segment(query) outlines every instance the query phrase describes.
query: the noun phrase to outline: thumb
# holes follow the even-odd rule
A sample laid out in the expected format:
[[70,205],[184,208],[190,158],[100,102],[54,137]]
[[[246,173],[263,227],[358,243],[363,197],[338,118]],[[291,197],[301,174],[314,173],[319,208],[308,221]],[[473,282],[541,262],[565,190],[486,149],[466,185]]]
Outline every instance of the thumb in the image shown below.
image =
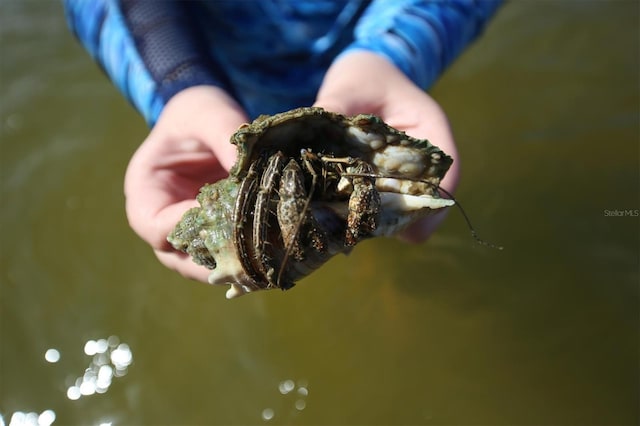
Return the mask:
[[352,115],[351,109],[345,102],[341,102],[337,100],[333,99],[331,100],[318,100],[314,103],[313,107],[320,107],[328,111],[338,113],[345,115]]
[[378,114],[381,108],[382,107],[362,99],[356,99],[352,96],[340,97],[342,96],[321,96],[316,101],[313,106],[325,108],[325,110],[349,116],[360,114]]

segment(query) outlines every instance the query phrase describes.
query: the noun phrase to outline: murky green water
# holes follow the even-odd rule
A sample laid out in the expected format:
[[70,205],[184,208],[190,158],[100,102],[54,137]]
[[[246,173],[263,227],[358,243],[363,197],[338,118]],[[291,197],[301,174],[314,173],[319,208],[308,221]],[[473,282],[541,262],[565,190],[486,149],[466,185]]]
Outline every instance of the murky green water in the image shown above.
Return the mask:
[[[15,413],[55,414],[54,424],[505,424],[638,424],[638,311],[639,241],[639,136],[639,5],[634,1],[515,1],[504,7],[483,38],[462,56],[432,91],[449,113],[463,157],[463,179],[458,194],[482,236],[506,246],[502,253],[475,244],[455,211],[430,242],[416,246],[381,240],[363,243],[348,257],[339,257],[288,293],[266,292],[227,302],[223,289],[185,281],[159,264],[145,244],[129,229],[124,215],[122,183],[126,162],[146,133],[146,127],[67,32],[58,2],[5,0],[0,2],[0,194],[1,198],[0,411],[6,425]],[[61,357],[55,364],[44,359],[48,349],[56,349]]]

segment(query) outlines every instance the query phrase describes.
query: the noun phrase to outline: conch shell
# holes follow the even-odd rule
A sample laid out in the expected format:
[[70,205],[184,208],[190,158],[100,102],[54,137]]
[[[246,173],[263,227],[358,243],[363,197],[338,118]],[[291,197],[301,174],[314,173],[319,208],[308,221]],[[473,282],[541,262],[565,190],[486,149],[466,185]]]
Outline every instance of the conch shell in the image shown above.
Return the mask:
[[439,197],[438,186],[454,160],[428,141],[414,138],[385,124],[378,116],[360,115],[348,117],[309,106],[270,116],[261,116],[252,123],[241,126],[230,140],[238,148],[238,159],[227,178],[202,187],[197,198],[200,206],[187,211],[168,238],[173,247],[190,254],[195,262],[210,269],[209,283],[231,285],[226,298],[231,298],[253,291],[276,288],[289,289],[300,279],[317,269],[334,255],[350,251],[358,242],[371,237],[392,235],[433,211],[453,205],[455,201]]

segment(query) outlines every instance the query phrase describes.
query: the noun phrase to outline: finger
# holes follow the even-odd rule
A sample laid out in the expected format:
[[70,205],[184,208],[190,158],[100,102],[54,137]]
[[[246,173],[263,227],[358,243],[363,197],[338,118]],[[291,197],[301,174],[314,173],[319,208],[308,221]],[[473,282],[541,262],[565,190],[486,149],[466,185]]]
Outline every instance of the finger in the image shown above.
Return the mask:
[[328,98],[319,99],[314,103],[313,107],[320,107],[328,111],[341,114],[347,116],[351,116],[359,114],[378,114],[379,105],[372,105],[370,102],[366,102],[359,99],[343,99],[336,97]]
[[187,210],[197,205],[195,198],[200,188],[204,183],[216,181],[225,176],[226,172],[220,165],[209,149],[205,145],[184,142],[173,145],[180,147],[176,153],[156,152],[162,149],[155,147],[152,140],[144,143],[133,157],[126,172],[125,181],[126,213],[131,227],[154,248],[164,250],[168,248],[166,237]]
[[[450,208],[444,208],[412,224],[402,231],[397,237],[401,240],[411,243],[419,243],[427,240],[447,217]],[[459,177],[459,163],[454,163],[455,167],[452,166],[440,183],[440,187],[450,194],[454,193],[458,183]],[[440,195],[444,198],[451,198],[441,191]]]
[[[169,235],[188,210],[199,205],[196,200],[186,200],[169,205],[155,212],[149,212],[148,216],[149,220],[138,220],[134,223],[130,222],[131,227],[146,241],[155,249],[162,250],[172,250],[172,245],[166,240]],[[143,217],[144,212],[137,217]]]
[[207,279],[211,271],[203,266],[195,264],[187,254],[176,252],[155,250],[155,253],[160,262],[169,268],[176,271],[186,278],[206,283],[208,283]]
[[322,108],[328,111],[345,115],[350,115],[347,106],[341,103],[333,101],[333,102],[318,101],[312,106]]
[[237,150],[236,146],[229,142],[230,143],[224,143],[216,144],[212,149],[220,163],[223,168],[228,171],[234,164],[237,158]]
[[398,234],[397,238],[408,243],[421,243],[428,239],[435,231],[446,217],[449,209],[445,209],[441,211],[420,220],[410,225],[399,234]]

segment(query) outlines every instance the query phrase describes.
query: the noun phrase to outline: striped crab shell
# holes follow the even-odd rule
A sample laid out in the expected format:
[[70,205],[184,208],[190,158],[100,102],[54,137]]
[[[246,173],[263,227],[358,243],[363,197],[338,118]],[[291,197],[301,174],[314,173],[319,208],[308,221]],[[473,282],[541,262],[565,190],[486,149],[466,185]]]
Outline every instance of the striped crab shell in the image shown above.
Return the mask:
[[452,162],[451,158],[427,140],[413,138],[389,126],[373,114],[348,117],[319,108],[309,107],[257,118],[254,122],[241,126],[230,140],[238,148],[238,158],[228,178],[203,186],[197,198],[200,206],[188,210],[167,239],[173,247],[191,255],[193,261],[210,269],[209,283],[230,285],[227,299],[262,289],[289,289],[300,279],[314,271],[336,254],[348,252],[360,241],[372,237],[394,235],[413,222],[436,210],[453,205],[454,201],[439,197],[438,186]]

